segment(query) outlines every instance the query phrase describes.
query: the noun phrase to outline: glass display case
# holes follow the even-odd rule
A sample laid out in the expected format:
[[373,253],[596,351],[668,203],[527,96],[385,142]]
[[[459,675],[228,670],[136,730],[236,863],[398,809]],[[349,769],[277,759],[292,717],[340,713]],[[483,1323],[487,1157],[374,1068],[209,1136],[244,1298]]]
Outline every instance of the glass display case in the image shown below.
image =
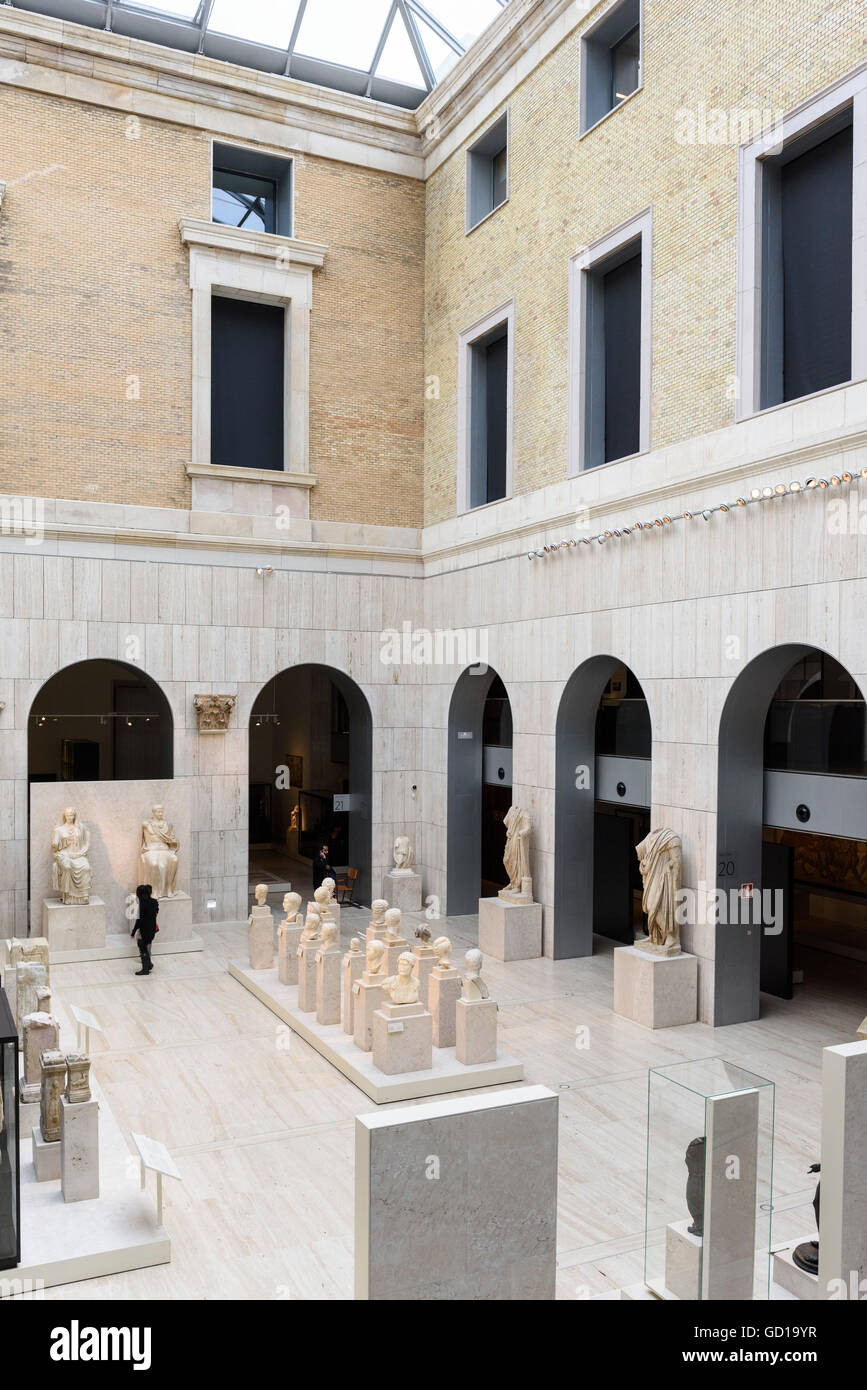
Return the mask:
[[645,1284],[660,1297],[668,1299],[711,1300],[768,1299],[770,1286],[774,1113],[774,1084],[717,1056],[649,1070],[645,1250]]
[[17,1028],[4,990],[0,989],[0,1269],[14,1268],[20,1261],[20,1181],[18,1137],[19,1131],[19,1053]]

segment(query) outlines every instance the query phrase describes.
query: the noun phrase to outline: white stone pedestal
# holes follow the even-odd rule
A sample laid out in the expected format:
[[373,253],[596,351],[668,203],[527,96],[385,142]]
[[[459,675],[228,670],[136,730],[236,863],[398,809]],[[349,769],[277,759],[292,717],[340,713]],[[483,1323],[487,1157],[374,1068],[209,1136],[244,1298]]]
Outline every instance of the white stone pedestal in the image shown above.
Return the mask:
[[816,1300],[818,1296],[818,1277],[802,1269],[794,1263],[793,1254],[797,1245],[815,1239],[815,1233],[805,1235],[801,1241],[797,1241],[784,1249],[774,1251],[772,1263],[772,1283],[783,1289],[797,1299],[808,1301]]
[[456,1061],[469,1066],[495,1061],[497,1056],[497,1002],[490,999],[470,1001],[458,999],[455,1006],[456,1034]]
[[40,1103],[37,1101],[29,1103],[19,1103],[19,1137],[22,1141],[30,1137],[32,1133],[40,1124]]
[[61,1180],[61,1142],[57,1141],[49,1143],[43,1140],[40,1127],[35,1125],[32,1131],[32,1151],[36,1178],[37,1182]]
[[420,912],[422,905],[422,882],[421,875],[415,872],[399,872],[391,871],[384,875],[383,893],[392,907],[411,912]]
[[687,1301],[695,1301],[701,1298],[701,1280],[702,1238],[689,1232],[690,1218],[669,1224],[666,1229],[665,1264],[665,1287],[678,1298]]
[[452,968],[446,969],[435,967],[429,976],[428,1007],[433,1019],[433,1046],[439,1048],[456,1047],[456,1004],[462,993],[462,980],[458,971]]
[[303,930],[303,924],[287,924],[281,923],[278,929],[278,978],[280,983],[288,985],[298,985],[298,948]]
[[695,1022],[697,1015],[697,958],[684,952],[674,956],[659,956],[633,945],[614,949],[614,1012],[651,1029],[665,1028]]
[[346,952],[343,957],[342,968],[342,982],[343,998],[342,1017],[343,1031],[348,1034],[353,1034],[354,1030],[355,996],[353,989],[354,984],[360,977],[365,968],[365,955],[363,951],[357,952]]
[[397,963],[401,954],[410,951],[409,943],[401,938],[390,941],[385,937],[386,951],[386,960],[384,970],[386,977],[397,973]]
[[85,1102],[71,1103],[61,1096],[61,1190],[65,1203],[98,1198],[99,1192],[98,1102],[95,1098]]
[[248,923],[249,958],[251,968],[255,970],[265,970],[272,969],[274,964],[274,923],[270,907],[256,905],[252,908]]
[[298,971],[298,1007],[304,1012],[316,1012],[316,957],[322,945],[321,936],[306,942],[302,939],[297,949]]
[[415,960],[413,971],[413,976],[418,979],[420,988],[419,995],[420,1000],[427,1008],[429,1000],[429,981],[431,973],[437,965],[439,958],[432,948],[417,945],[412,949]]
[[174,896],[159,899],[158,925],[159,931],[157,939],[163,942],[189,940],[192,936],[193,917],[192,900],[189,894],[180,892]]
[[822,1300],[839,1299],[844,1288],[850,1298],[854,1271],[856,1284],[867,1276],[867,1183],[865,1179],[865,1151],[867,1147],[867,1041],[823,1048],[821,1154],[821,1210],[820,1214],[818,1296]]
[[373,1061],[375,1066],[386,1075],[392,1075],[432,1069],[432,1015],[420,1004],[395,1004],[384,1000],[373,1016]]
[[88,904],[64,904],[58,899],[43,899],[42,916],[42,935],[48,940],[50,953],[104,947],[106,943],[106,904],[101,898],[92,896]]
[[355,1045],[363,1051],[370,1052],[373,1045],[373,1015],[379,1008],[384,996],[382,985],[383,976],[367,977],[366,969],[353,986],[354,998],[354,1017],[353,1036]]
[[322,1025],[339,1024],[341,1020],[341,995],[343,954],[338,946],[319,950],[316,956],[316,1012],[317,1022]]
[[479,899],[479,916],[478,945],[483,954],[501,961],[536,958],[542,955],[542,905],[537,903],[523,904],[510,903],[498,897]]

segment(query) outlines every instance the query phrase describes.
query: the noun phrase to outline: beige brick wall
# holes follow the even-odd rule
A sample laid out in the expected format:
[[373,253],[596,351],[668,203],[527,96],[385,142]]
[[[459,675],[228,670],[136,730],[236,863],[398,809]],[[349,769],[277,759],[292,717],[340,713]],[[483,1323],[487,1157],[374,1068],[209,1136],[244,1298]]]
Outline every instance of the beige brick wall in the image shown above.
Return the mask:
[[649,204],[654,208],[651,448],[656,448],[719,428],[734,419],[737,192],[737,144],[679,144],[678,112],[689,107],[789,110],[867,58],[864,0],[780,0],[772,5],[739,0],[723,5],[675,0],[644,0],[644,89],[584,138],[579,140],[579,36],[606,7],[600,4],[510,96],[510,186],[508,203],[467,237],[465,230],[464,145],[428,179],[426,229],[426,375],[439,378],[439,398],[426,401],[425,525],[455,515],[457,334],[490,309],[515,295],[514,491],[521,494],[566,477],[568,264],[570,256]]
[[[0,490],[4,492],[169,507],[189,507],[191,317],[187,251],[178,240],[178,218],[210,216],[210,133],[141,117],[135,124],[123,113],[9,88],[0,88],[0,176],[8,185],[0,219],[0,327],[3,355],[3,447],[0,453]],[[321,479],[310,500],[316,518],[396,525],[419,525],[422,493],[424,189],[419,182],[303,155],[296,163],[296,233],[329,246],[325,269],[315,274],[311,356],[311,469]]]

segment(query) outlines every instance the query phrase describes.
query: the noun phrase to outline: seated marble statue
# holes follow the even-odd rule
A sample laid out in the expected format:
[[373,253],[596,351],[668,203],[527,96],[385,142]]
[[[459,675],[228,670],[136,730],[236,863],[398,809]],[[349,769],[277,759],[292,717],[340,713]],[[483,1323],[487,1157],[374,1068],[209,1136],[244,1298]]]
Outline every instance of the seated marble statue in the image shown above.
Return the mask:
[[153,805],[151,818],[141,825],[139,877],[142,883],[151,885],[153,896],[159,899],[172,897],[178,895],[177,882],[179,842],[174,834],[173,826],[167,822],[162,805]]
[[413,975],[414,959],[412,954],[408,950],[399,956],[397,964],[397,974],[386,978],[383,982],[382,987],[384,991],[389,997],[392,1003],[398,1005],[419,1003],[420,980]]
[[52,884],[64,904],[87,904],[90,900],[92,873],[87,855],[90,847],[90,837],[87,828],[79,821],[77,810],[73,807],[66,807],[63,812],[61,822],[53,828],[51,839],[51,847],[53,855]]

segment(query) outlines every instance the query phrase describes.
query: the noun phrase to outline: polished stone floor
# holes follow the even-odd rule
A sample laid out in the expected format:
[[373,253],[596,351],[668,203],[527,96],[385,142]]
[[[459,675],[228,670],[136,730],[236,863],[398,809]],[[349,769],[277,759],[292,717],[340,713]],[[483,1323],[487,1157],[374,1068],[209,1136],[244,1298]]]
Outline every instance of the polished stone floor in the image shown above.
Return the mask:
[[[46,1298],[347,1299],[353,1288],[353,1116],[373,1109],[370,1101],[227,974],[226,961],[246,956],[246,927],[242,924],[202,929],[204,952],[160,958],[151,978],[137,979],[132,960],[54,966],[51,980],[62,1005],[78,1004],[95,1013],[106,1031],[93,1039],[94,1067],[120,1126],[165,1141],[177,1161],[184,1183],[167,1182],[165,1220],[174,1245],[171,1265],[49,1290]],[[591,1298],[643,1279],[647,1068],[715,1054],[769,1078],[776,1084],[775,1241],[811,1232],[813,1182],[805,1170],[819,1155],[821,1047],[852,1040],[867,1007],[867,966],[814,953],[805,954],[805,980],[791,1003],[764,997],[762,1020],[717,1030],[698,1024],[653,1033],[612,1014],[612,945],[599,940],[594,957],[571,961],[488,962],[486,977],[499,1004],[502,1046],[525,1061],[526,1081],[546,1083],[560,1093],[558,1298]],[[460,954],[473,941],[477,919],[468,916],[441,922]],[[341,937],[362,933],[370,913],[346,910]]]

